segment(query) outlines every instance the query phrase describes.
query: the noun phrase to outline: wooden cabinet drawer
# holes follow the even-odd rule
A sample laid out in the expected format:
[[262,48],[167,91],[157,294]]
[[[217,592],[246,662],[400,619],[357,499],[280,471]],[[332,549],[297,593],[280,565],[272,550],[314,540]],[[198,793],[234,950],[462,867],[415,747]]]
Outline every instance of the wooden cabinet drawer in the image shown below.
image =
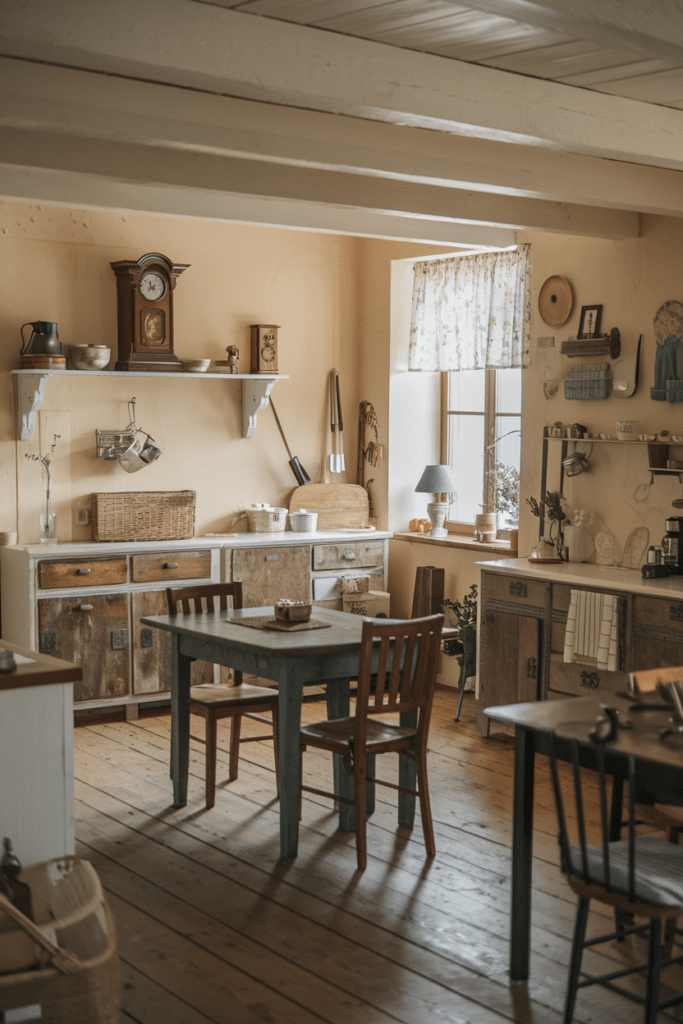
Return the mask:
[[122,557],[97,559],[69,559],[57,561],[49,560],[38,562],[38,581],[40,589],[54,589],[59,588],[124,584],[127,582],[126,556]]
[[157,581],[211,578],[211,551],[201,551],[191,552],[181,551],[172,553],[160,554],[147,554],[135,555],[131,556],[132,580],[137,583]]
[[383,564],[384,546],[382,541],[358,542],[314,546],[313,551],[313,570],[342,569],[377,566]]
[[645,627],[662,628],[683,634],[683,601],[672,599],[661,599],[638,596],[634,599],[634,622]]
[[281,598],[304,601],[311,600],[310,566],[311,562],[311,546],[305,545],[293,547],[274,547],[234,550],[232,557],[232,579],[242,581],[243,607],[256,607],[272,605]]
[[586,696],[590,695],[607,696],[617,691],[629,691],[629,678],[627,673],[600,669],[593,665],[574,662],[566,663],[559,659],[551,658],[550,679],[548,696]]
[[516,576],[509,576],[490,573],[482,571],[482,593],[485,603],[491,600],[503,603],[511,603],[515,605],[532,606],[544,609],[550,586],[548,582],[526,579]]

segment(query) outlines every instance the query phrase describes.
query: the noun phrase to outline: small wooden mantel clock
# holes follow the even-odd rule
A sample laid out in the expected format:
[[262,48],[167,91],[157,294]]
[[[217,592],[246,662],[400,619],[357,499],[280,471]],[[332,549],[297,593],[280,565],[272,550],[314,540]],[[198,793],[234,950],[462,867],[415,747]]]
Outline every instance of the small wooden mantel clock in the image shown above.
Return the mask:
[[176,264],[160,253],[148,253],[135,260],[122,260],[110,264],[117,278],[118,356],[114,369],[144,372],[182,372],[182,364],[174,353],[173,312],[173,293],[177,278],[190,265]]

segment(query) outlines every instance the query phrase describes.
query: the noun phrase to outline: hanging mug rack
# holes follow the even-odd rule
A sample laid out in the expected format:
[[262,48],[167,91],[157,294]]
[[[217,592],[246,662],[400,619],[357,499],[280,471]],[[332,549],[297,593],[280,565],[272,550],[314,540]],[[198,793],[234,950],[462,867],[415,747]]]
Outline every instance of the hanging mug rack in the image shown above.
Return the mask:
[[[134,472],[155,460],[161,454],[161,450],[150,436],[138,428],[135,422],[135,396],[128,402],[128,409],[130,422],[125,429],[116,430],[96,429],[97,451],[97,457],[110,460],[119,460],[123,468],[128,472]],[[147,437],[144,443],[135,440],[139,434],[143,434]]]

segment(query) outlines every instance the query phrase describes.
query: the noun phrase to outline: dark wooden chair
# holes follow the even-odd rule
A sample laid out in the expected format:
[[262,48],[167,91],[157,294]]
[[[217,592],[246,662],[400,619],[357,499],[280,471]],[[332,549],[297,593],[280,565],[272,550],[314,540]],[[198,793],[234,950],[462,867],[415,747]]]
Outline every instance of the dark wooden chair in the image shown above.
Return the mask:
[[[415,760],[418,791],[412,791],[419,799],[426,850],[429,857],[436,855],[429,796],[426,761],[428,732],[434,693],[443,615],[435,615],[424,618],[407,620],[363,620],[355,716],[318,722],[301,728],[301,752],[309,746],[330,751],[343,757],[345,768],[354,778],[354,800],[340,798],[345,802],[354,804],[358,869],[366,868],[366,764],[368,757],[389,752],[398,752]],[[382,720],[377,722],[373,716],[416,711],[417,725],[409,728]],[[372,673],[372,659],[376,640],[380,640],[377,672]],[[302,785],[302,791],[333,797],[331,793]],[[376,783],[400,790],[399,786],[374,778]]]
[[[579,897],[574,933],[564,1014],[564,1024],[571,1024],[578,990],[597,983],[644,1005],[644,1024],[655,1024],[659,1011],[683,1003],[683,993],[660,1000],[660,978],[662,967],[683,963],[683,955],[664,960],[662,954],[662,921],[679,918],[683,911],[683,848],[651,835],[636,836],[638,783],[634,758],[624,756],[623,778],[628,782],[629,795],[624,838],[612,838],[610,807],[607,792],[604,748],[597,749],[599,808],[599,823],[588,823],[583,810],[595,800],[595,774],[579,767],[578,741],[559,738],[551,731],[547,736],[548,753],[559,823],[561,867],[571,888]],[[631,964],[619,970],[597,977],[581,971],[583,949],[618,939],[629,934],[648,936],[648,958],[646,963]],[[585,939],[590,899],[597,900],[632,918],[643,918],[647,921],[628,928],[618,927],[608,934]],[[567,795],[567,812],[557,764],[561,748],[564,756],[569,758],[573,785]],[[618,984],[618,980],[637,973],[646,975],[645,997]]]
[[[274,689],[242,684],[242,672],[234,672],[234,685],[206,684],[192,686],[190,690],[190,712],[205,719],[205,738],[192,737],[206,745],[206,808],[212,808],[215,802],[217,743],[217,721],[226,718],[231,718],[231,732],[229,754],[229,782],[238,778],[239,743],[273,740],[276,777],[278,783],[277,730],[278,691]],[[224,584],[212,584],[181,588],[166,588],[169,614],[201,612],[242,608],[242,587],[240,582]],[[248,717],[269,725],[272,731],[265,735],[245,737],[240,736],[242,717]],[[263,711],[271,713],[271,718],[264,717]]]

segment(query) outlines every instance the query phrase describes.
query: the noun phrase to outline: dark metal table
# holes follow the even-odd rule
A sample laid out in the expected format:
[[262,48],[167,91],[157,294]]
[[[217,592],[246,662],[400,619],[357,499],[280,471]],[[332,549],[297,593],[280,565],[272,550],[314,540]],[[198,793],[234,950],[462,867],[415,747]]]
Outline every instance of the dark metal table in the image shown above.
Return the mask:
[[[209,661],[277,682],[279,687],[278,718],[278,757],[280,796],[280,850],[282,858],[296,857],[299,825],[300,737],[302,695],[305,685],[326,685],[328,718],[345,717],[349,712],[349,683],[357,677],[362,627],[361,617],[314,605],[313,618],[330,624],[328,628],[288,633],[264,630],[240,625],[228,619],[275,614],[272,606],[201,614],[177,614],[142,618],[141,623],[172,633],[172,748],[174,807],[186,806],[189,764],[190,666],[193,659]],[[334,763],[334,787],[338,795],[353,798],[353,781],[335,754]],[[416,797],[407,793],[399,793],[399,824],[412,828]],[[409,757],[401,756],[399,760],[399,785],[415,791],[415,766]],[[340,802],[340,830],[354,830],[354,807]],[[374,799],[373,784],[368,783],[368,813],[372,812]],[[412,712],[402,717],[402,724],[411,725],[415,716]]]
[[[532,843],[535,753],[546,753],[545,733],[552,730],[562,737],[578,739],[581,764],[591,768],[596,768],[596,745],[587,737],[600,711],[601,700],[597,697],[583,697],[491,707],[484,710],[487,716],[515,726],[515,751],[511,899],[510,975],[513,980],[526,980],[529,976],[531,908]],[[683,736],[660,741],[659,734],[669,720],[666,712],[645,711],[629,713],[630,704],[627,699],[610,695],[610,704],[620,709],[621,716],[634,722],[634,728],[619,730],[617,739],[606,746],[606,770],[619,779],[624,778],[626,755],[635,756],[640,791],[651,793],[662,803],[683,803]]]

